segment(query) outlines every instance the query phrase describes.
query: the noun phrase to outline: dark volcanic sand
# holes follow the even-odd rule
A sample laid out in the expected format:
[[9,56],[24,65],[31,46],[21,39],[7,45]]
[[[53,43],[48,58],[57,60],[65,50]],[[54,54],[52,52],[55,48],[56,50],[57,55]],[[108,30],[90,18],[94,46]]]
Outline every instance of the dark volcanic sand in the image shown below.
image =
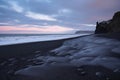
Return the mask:
[[[63,39],[61,40],[48,41],[42,42],[37,42],[21,44],[12,45],[4,46],[0,46],[0,80],[120,80],[120,73],[118,72],[113,72],[112,70],[99,66],[92,66],[84,65],[86,66],[81,66],[75,67],[77,66],[70,65],[66,63],[65,64],[49,65],[39,66],[43,64],[43,61],[37,61],[33,59],[39,56],[45,56],[49,55],[56,56],[54,53],[50,53],[49,51],[61,46],[62,45],[64,41],[68,40],[70,39]],[[29,71],[30,75],[29,75],[24,76],[20,75],[17,75],[16,77],[15,72],[21,69],[26,68],[29,66],[36,66],[38,65],[38,68],[37,70],[36,67],[34,71],[30,72]],[[34,76],[34,74],[38,74],[38,76]],[[71,39],[73,39],[72,37]]]
[[[71,39],[75,39],[73,38],[69,38],[67,39],[56,40],[50,41],[46,41],[36,42],[26,43],[20,44],[8,45],[0,46],[0,80],[13,80],[13,77],[11,76],[15,76],[13,74],[15,71],[28,66],[25,65],[35,65],[33,61],[31,59],[35,57],[35,56],[50,55],[49,52],[49,51],[61,46],[62,45],[64,41]],[[75,38],[77,38],[76,36]],[[42,65],[42,62],[41,63]],[[11,74],[8,74],[9,73]]]
[[[16,44],[12,45],[8,45],[0,46],[0,58],[5,59],[7,59],[11,57],[21,57],[25,56],[34,55],[38,52],[36,51],[40,51],[40,54],[45,55],[46,55],[46,51],[47,52],[61,46],[62,45],[64,41],[72,39],[79,38],[79,37],[73,37],[75,38],[70,38],[58,40],[48,41],[35,42],[27,43]],[[80,36],[80,37],[84,37],[85,36]]]

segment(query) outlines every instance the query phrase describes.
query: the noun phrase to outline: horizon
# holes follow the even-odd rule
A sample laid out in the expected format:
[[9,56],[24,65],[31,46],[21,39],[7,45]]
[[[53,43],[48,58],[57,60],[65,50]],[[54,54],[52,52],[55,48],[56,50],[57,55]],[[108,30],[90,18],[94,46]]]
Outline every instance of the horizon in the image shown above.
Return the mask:
[[0,33],[0,35],[5,34],[5,35],[8,34],[14,34],[12,35],[17,34],[27,34],[25,35],[29,34],[27,35],[33,34],[40,35],[38,34],[43,35],[65,35],[63,34],[67,35],[72,34],[76,34],[76,32],[85,33],[91,33],[95,31],[93,30],[78,30],[74,31],[70,33],[22,33],[24,32],[18,33]]
[[8,1],[4,0],[0,0],[0,34],[70,34],[80,30],[81,31],[94,31],[95,29],[96,23],[97,21],[100,22],[102,21],[111,19],[114,13],[118,11],[119,11],[120,4],[119,6],[120,0],[79,0],[70,0],[72,1],[67,0],[61,1],[63,0],[12,0]]

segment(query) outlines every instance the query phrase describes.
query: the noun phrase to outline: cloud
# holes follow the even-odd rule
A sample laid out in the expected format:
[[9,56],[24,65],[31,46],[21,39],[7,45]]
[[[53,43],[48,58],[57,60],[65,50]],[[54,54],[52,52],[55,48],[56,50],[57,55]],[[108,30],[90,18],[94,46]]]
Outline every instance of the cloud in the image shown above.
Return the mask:
[[30,12],[26,12],[26,16],[32,18],[32,19],[41,20],[52,21],[56,21],[58,20],[48,15],[38,13],[32,12],[28,11]]
[[0,8],[8,9],[8,6],[2,5],[0,5]]
[[34,1],[40,2],[44,2],[51,3],[53,1],[49,0],[36,0]]
[[2,23],[1,21],[0,26],[3,25],[9,25],[9,23],[4,22]]
[[93,24],[80,24],[81,26],[85,26],[94,27],[97,25]]
[[[27,32],[32,33],[32,32],[35,33],[33,32],[38,33],[66,33],[76,30],[72,28],[69,28],[61,26],[53,25],[55,26],[46,26],[42,27],[44,26],[32,25],[19,25],[19,27],[13,26],[8,26],[0,27],[0,32],[4,33],[2,32],[8,32],[12,33],[12,31],[17,31],[23,33]],[[28,26],[29,26],[29,27],[28,28]]]
[[119,5],[119,2],[118,4],[119,0],[93,0],[93,2],[91,4],[92,7],[99,9],[112,9],[118,6],[116,5]]
[[78,24],[79,28],[79,30],[86,31],[94,31],[96,26],[95,24]]
[[13,20],[18,23],[21,22],[17,19]]
[[[96,26],[94,25],[97,21],[101,21],[111,19],[111,16],[113,16],[114,12],[118,11],[120,6],[120,4],[119,6],[120,0],[63,0],[65,1],[59,0],[8,0],[10,1],[4,0],[0,0],[0,27],[3,26],[11,26],[22,27],[19,25],[21,25],[27,28],[32,27],[37,27],[33,25],[37,25],[40,27],[47,27],[45,26],[51,27],[56,25],[57,26],[62,26],[66,28],[71,28],[85,30],[94,30],[92,29]],[[29,26],[24,26],[27,24],[29,24]],[[84,23],[86,24],[83,24]]]
[[71,10],[67,9],[62,9],[57,12],[60,14],[67,14],[71,13]]
[[25,10],[20,6],[19,6],[17,2],[12,2],[14,1],[10,2],[9,2],[11,6],[11,8],[15,11],[19,13],[21,13]]

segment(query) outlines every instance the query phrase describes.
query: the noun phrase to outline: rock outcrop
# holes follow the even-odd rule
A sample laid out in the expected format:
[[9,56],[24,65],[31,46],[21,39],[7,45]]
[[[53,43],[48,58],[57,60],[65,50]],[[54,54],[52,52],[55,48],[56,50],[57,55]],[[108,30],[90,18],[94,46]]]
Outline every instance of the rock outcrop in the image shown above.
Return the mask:
[[120,32],[120,11],[118,12],[116,12],[111,20],[105,21],[99,23],[99,22],[96,23],[96,27],[95,34],[104,33],[115,33]]

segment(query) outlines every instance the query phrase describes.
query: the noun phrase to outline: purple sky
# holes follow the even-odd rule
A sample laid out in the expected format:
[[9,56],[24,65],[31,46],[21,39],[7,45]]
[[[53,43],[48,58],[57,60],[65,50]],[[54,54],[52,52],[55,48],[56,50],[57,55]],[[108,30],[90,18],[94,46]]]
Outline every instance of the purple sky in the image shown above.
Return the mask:
[[120,0],[0,0],[0,33],[70,33],[79,30],[94,30],[96,21],[101,21],[111,19],[114,13],[120,10]]

